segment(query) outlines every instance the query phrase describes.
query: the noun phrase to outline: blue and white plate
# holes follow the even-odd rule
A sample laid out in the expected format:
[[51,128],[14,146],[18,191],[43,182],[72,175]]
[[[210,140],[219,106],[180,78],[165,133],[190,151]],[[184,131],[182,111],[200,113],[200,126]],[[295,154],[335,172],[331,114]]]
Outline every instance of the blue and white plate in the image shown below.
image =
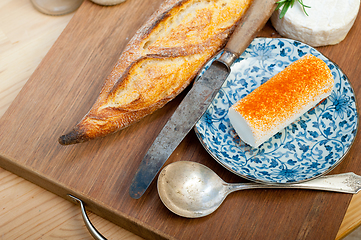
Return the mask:
[[[330,171],[340,163],[350,148],[356,136],[358,125],[358,115],[356,107],[354,92],[346,75],[333,63],[315,49],[297,41],[281,38],[256,38],[247,49],[233,65],[229,76],[206,112],[195,126],[196,133],[202,144],[215,160],[232,172],[250,180],[264,183],[275,184],[293,183],[308,180],[322,175]],[[335,86],[330,97],[305,114],[257,148],[253,148],[241,141],[230,123],[228,116],[229,107],[248,94],[277,73],[307,53],[310,53],[325,61],[331,70],[335,80]]]

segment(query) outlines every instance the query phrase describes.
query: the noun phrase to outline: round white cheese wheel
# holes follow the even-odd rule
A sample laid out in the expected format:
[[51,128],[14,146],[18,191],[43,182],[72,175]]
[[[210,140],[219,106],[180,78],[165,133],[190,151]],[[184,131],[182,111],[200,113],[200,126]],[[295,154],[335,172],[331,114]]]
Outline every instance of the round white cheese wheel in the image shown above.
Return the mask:
[[294,6],[289,8],[283,19],[279,19],[281,9],[275,11],[271,18],[271,21],[274,27],[279,34],[285,37],[300,41],[314,47],[337,44],[344,39],[354,23],[360,7],[360,0],[303,0],[304,4],[311,7],[306,9],[308,16],[304,13],[301,5],[296,0]]

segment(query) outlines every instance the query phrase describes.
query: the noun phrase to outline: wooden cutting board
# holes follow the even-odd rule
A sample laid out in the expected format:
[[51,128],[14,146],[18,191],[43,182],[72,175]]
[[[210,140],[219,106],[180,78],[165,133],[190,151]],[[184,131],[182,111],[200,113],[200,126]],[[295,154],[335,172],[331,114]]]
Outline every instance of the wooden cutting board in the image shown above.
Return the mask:
[[[72,194],[83,200],[89,210],[147,239],[173,238],[178,239],[334,239],[352,196],[347,194],[302,190],[257,190],[243,191],[231,194],[220,208],[212,215],[199,219],[187,219],[174,215],[163,206],[157,194],[155,181],[140,200],[131,199],[128,193],[130,183],[144,154],[182,98],[183,94],[157,112],[128,128],[113,135],[86,143],[70,146],[58,145],[57,138],[74,126],[89,109],[95,100],[106,76],[112,68],[124,47],[133,34],[158,7],[162,0],[129,0],[123,4],[113,7],[102,7],[87,1],[83,4],[0,121],[0,166],[13,172],[69,200],[68,194]],[[358,67],[361,62],[361,20],[359,15],[354,26],[344,42],[337,45],[317,49],[340,66],[349,78],[355,90],[359,106],[361,97],[360,82],[361,71]],[[182,160],[201,162],[216,171],[226,182],[242,182],[246,181],[223,168],[210,157],[203,148],[192,130],[166,163]],[[352,171],[361,175],[360,134],[358,134],[354,145],[345,159],[332,173],[338,173]],[[269,23],[259,35],[270,37],[279,37]]]

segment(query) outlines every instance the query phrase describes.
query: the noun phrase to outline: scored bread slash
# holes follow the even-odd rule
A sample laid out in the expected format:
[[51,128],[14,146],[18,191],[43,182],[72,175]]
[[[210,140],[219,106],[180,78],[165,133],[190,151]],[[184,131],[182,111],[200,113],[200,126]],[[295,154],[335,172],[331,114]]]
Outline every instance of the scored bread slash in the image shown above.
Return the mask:
[[325,62],[311,54],[307,54],[284,69],[245,97],[234,104],[229,110],[229,118],[232,125],[239,136],[243,141],[253,147],[257,147],[281,130],[286,127],[331,94],[334,84],[334,80],[331,71]]

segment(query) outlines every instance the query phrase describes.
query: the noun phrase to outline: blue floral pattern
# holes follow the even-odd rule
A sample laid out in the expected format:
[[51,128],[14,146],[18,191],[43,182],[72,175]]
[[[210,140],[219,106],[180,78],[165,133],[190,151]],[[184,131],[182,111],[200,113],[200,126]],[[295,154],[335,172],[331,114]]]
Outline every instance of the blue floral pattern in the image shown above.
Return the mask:
[[[345,74],[332,62],[315,49],[298,41],[281,38],[256,38],[233,65],[230,74],[206,112],[195,126],[195,131],[202,144],[212,157],[229,170],[238,175],[254,181],[271,184],[300,182],[320,176],[330,171],[341,162],[351,146],[355,138],[358,126],[358,115],[356,107],[354,92]],[[325,61],[331,70],[335,81],[335,86],[330,96],[311,109],[297,120],[281,131],[257,148],[253,148],[241,141],[230,123],[228,116],[228,108],[248,94],[277,73],[281,71],[291,63],[308,53],[312,54]]]

